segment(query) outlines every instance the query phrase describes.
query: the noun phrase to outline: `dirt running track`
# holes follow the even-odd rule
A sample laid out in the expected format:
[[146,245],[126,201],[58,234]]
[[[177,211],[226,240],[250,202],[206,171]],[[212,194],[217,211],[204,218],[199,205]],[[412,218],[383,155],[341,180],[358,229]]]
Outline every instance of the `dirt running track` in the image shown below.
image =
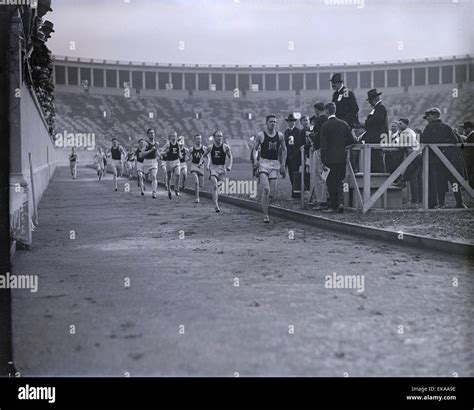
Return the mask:
[[[64,375],[168,376],[259,376],[474,376],[474,279],[472,262],[418,250],[346,236],[274,218],[269,226],[261,224],[261,214],[224,204],[221,214],[216,214],[208,199],[194,205],[192,196],[184,195],[169,201],[162,189],[157,200],[140,196],[135,181],[131,182],[131,193],[123,192],[124,179],[120,181],[121,192],[113,192],[111,174],[99,184],[93,170],[81,168],[75,181],[70,179],[67,168],[60,168],[56,173],[39,206],[39,224],[34,234],[34,244],[31,251],[17,251],[13,261],[13,274],[39,275],[39,289],[36,294],[26,290],[13,290],[13,319],[15,364],[23,376]],[[345,275],[365,275],[365,290],[325,288],[325,276],[334,273]],[[459,285],[453,287],[453,278],[457,278]],[[75,231],[76,239],[70,239],[71,231]],[[296,238],[288,239],[292,229]]]

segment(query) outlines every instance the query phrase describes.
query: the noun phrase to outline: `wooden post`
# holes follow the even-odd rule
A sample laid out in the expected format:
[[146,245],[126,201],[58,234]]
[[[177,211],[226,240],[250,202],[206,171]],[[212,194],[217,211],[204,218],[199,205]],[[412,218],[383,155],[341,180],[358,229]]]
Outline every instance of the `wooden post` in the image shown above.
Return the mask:
[[363,213],[367,212],[375,203],[380,197],[386,193],[390,186],[396,179],[400,175],[404,172],[413,160],[417,157],[418,153],[417,151],[412,151],[410,154],[383,183],[370,198],[369,200],[364,202]]
[[33,210],[34,214],[32,219],[33,219],[34,224],[37,225],[38,224],[37,211],[35,194],[34,183],[34,179],[32,161],[31,153],[28,153],[29,158],[30,174],[30,180],[32,195],[33,206]]
[[357,202],[357,209],[362,211],[363,207],[363,201],[358,184],[357,180],[354,173],[351,162],[350,161],[350,156],[348,155],[346,160],[348,171],[349,169],[349,175],[351,179],[354,186],[354,199],[353,197],[354,202]]
[[315,152],[312,148],[310,151],[309,165],[310,163],[310,177],[309,198],[309,204],[310,202],[311,204],[314,193],[315,187],[314,181],[315,183],[315,171],[314,173],[315,165]]
[[303,211],[304,207],[304,201],[305,183],[304,185],[305,179],[305,154],[304,145],[300,148],[301,156],[301,185],[300,189],[301,201],[301,208]]
[[422,183],[422,201],[423,209],[428,209],[429,207],[428,203],[429,193],[429,145],[425,145],[423,153],[423,160]]
[[364,160],[363,167],[363,198],[364,204],[369,200],[371,195],[370,188],[371,163],[371,146],[365,145],[363,149],[363,156],[364,154],[363,162]]

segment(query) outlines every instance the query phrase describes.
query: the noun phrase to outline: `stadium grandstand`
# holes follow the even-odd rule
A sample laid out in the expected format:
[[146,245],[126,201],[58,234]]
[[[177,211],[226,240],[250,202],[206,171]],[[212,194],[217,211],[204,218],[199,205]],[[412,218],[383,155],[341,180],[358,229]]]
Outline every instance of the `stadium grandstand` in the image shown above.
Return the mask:
[[280,119],[280,130],[285,128],[284,117],[290,112],[312,114],[314,101],[330,101],[332,93],[329,79],[334,72],[342,73],[346,85],[354,91],[360,107],[359,118],[363,121],[372,107],[365,101],[367,89],[375,87],[381,90],[390,118],[408,117],[413,127],[424,127],[423,112],[430,106],[440,106],[445,121],[454,127],[468,116],[468,109],[474,105],[474,59],[469,55],[429,59],[389,61],[337,65],[293,66],[239,66],[179,65],[101,60],[56,56],[54,66],[56,125],[55,133],[94,133],[98,144],[104,143],[104,138],[114,135],[124,143],[135,143],[151,123],[163,136],[172,129],[188,138],[197,132],[207,135],[220,128],[233,146],[236,156],[247,157],[247,145],[244,141],[261,129],[265,115],[275,113]]

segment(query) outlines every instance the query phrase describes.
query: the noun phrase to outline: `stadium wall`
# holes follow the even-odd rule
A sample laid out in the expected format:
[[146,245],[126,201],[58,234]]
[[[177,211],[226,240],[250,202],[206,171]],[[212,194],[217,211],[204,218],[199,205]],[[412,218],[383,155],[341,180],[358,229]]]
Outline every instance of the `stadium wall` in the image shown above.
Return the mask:
[[333,73],[341,73],[349,89],[392,88],[401,87],[406,90],[413,86],[432,86],[444,84],[458,84],[474,82],[474,59],[468,55],[433,58],[376,62],[356,63],[337,65],[332,64],[293,66],[238,66],[188,65],[100,60],[62,56],[55,56],[54,75],[56,85],[76,86],[92,88],[124,89],[144,91],[155,90],[192,93],[203,91],[252,92],[252,90],[276,92],[281,91],[313,91],[330,90],[329,79]]
[[[56,149],[52,138],[48,131],[48,127],[41,110],[39,103],[33,90],[23,82],[21,52],[18,47],[18,42],[13,41],[10,46],[12,59],[10,65],[10,206],[10,226],[11,240],[16,241],[17,245],[30,246],[32,242],[32,234],[34,227],[38,221],[37,208],[43,194],[47,187],[56,167],[67,160],[66,152]],[[20,27],[15,26],[15,21],[11,28],[19,34]],[[19,37],[11,35],[13,39]]]

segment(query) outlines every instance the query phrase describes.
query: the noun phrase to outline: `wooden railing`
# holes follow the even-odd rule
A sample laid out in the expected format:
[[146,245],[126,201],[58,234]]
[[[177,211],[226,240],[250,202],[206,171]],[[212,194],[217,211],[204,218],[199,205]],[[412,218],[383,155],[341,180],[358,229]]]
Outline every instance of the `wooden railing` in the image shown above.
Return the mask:
[[[405,172],[410,164],[420,155],[422,155],[422,205],[423,209],[428,209],[429,165],[429,150],[433,152],[457,181],[471,197],[474,197],[474,191],[469,184],[468,180],[463,177],[440,149],[440,147],[474,147],[474,144],[421,144],[415,149],[412,147],[396,147],[378,144],[355,144],[348,149],[346,160],[347,172],[348,176],[354,187],[354,199],[356,204],[356,208],[364,214],[384,195],[397,178]],[[387,151],[391,151],[412,148],[412,150],[393,172],[392,172],[377,190],[371,196],[371,150],[375,149]],[[359,168],[363,175],[361,195],[358,182],[350,160],[350,151],[360,151],[359,164]],[[311,200],[314,189],[314,167],[311,167],[310,190],[310,195],[309,199]],[[301,149],[301,158],[302,164],[306,163],[303,146]],[[305,208],[305,197],[301,194],[301,209]],[[310,164],[314,164],[314,151],[311,151]],[[304,187],[304,171],[301,174],[301,187]]]

